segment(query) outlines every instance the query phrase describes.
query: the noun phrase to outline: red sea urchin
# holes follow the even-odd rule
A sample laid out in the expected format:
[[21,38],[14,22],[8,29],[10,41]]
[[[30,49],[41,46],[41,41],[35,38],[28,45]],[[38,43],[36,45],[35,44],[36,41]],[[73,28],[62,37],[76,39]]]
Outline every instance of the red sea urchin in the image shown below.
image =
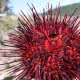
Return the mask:
[[[15,33],[10,33],[10,38],[7,42],[12,45],[9,45],[9,46],[14,45],[11,47],[14,47],[13,50],[11,48],[11,52],[13,52],[13,55],[16,54],[20,56],[21,58],[17,61],[21,61],[19,62],[21,63],[15,64],[9,68],[8,69],[10,74],[13,74],[17,72],[21,71],[17,76],[13,77],[13,79],[11,80],[21,80],[24,76],[25,78],[25,80],[29,80],[33,79],[38,80],[74,80],[72,79],[77,78],[80,80],[80,34],[79,27],[80,21],[77,21],[78,17],[79,16],[76,16],[72,18],[73,15],[76,10],[76,8],[70,17],[68,19],[67,14],[67,12],[64,16],[62,20],[60,14],[60,6],[58,6],[57,10],[55,15],[53,15],[52,10],[52,6],[49,8],[48,6],[48,12],[46,15],[44,10],[43,12],[44,13],[39,16],[36,10],[33,5],[33,8],[31,8],[32,13],[33,17],[30,19],[32,20],[31,22],[21,10],[22,14],[21,17],[17,20],[19,20],[19,26],[16,31]],[[14,49],[15,48],[17,49]]]

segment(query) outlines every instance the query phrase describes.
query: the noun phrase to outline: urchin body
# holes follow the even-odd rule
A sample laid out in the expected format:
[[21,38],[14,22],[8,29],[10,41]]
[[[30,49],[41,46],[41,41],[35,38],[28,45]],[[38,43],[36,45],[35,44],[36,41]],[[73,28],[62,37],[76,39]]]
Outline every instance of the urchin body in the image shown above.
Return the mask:
[[[25,77],[26,80],[29,80],[34,78],[36,80],[72,80],[77,77],[80,80],[80,35],[79,26],[80,22],[79,21],[76,25],[76,22],[78,18],[78,16],[72,18],[72,14],[68,20],[67,15],[66,13],[63,18],[64,19],[61,19],[60,14],[60,7],[58,7],[55,15],[52,15],[52,7],[48,10],[48,14],[46,16],[45,11],[40,17],[33,6],[32,10],[31,8],[33,15],[32,22],[27,18],[23,12],[22,11],[23,15],[22,14],[20,19],[19,17],[19,26],[17,29],[16,33],[11,34],[10,38],[7,42],[10,44],[14,45],[14,47],[18,49],[16,50],[18,51],[12,50],[16,52],[14,53],[17,54],[21,57],[20,62],[21,60],[21,65],[17,66],[18,67],[12,66],[15,67],[13,70],[15,74],[16,72],[15,70],[19,71],[22,70],[22,71],[20,74],[13,78],[14,79],[19,80],[24,77]],[[73,14],[75,12],[74,10]]]

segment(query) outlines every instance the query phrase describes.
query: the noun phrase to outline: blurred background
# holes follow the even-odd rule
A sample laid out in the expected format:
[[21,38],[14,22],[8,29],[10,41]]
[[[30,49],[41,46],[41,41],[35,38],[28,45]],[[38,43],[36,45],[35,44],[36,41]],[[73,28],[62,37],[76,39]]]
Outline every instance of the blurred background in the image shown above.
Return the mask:
[[[46,11],[47,14],[47,7],[48,3],[53,5],[53,14],[54,14],[56,10],[56,7],[60,2],[61,8],[62,6],[61,11],[61,16],[63,16],[65,12],[67,12],[69,17],[75,9],[76,7],[77,9],[77,10],[75,14],[73,15],[76,16],[76,14],[80,15],[80,0],[0,0],[0,48],[4,48],[4,44],[3,41],[7,39],[8,39],[8,33],[12,31],[13,31],[10,27],[16,28],[17,26],[18,28],[18,18],[20,11],[20,10],[24,10],[23,11],[27,16],[30,15],[30,11],[29,13],[30,10],[28,4],[27,6],[27,2],[30,6],[31,5],[33,4],[35,7],[38,13],[41,14],[43,10],[44,7]],[[8,60],[8,58],[2,58],[0,57],[0,64],[3,63],[7,62]],[[7,75],[5,74],[1,74],[0,72],[0,80],[3,80],[3,78]],[[5,78],[4,80],[11,80],[12,76]],[[3,67],[9,67],[10,65],[8,64]],[[9,58],[9,62],[11,60],[13,60]],[[1,65],[0,68],[3,68]],[[2,54],[0,54],[1,57]]]

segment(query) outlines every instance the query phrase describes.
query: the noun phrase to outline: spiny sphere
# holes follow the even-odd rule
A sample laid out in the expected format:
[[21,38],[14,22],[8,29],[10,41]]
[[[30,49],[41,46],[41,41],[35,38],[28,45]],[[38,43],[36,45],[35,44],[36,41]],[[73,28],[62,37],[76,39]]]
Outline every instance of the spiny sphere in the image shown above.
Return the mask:
[[[25,80],[29,80],[33,79],[38,80],[74,80],[74,78],[78,78],[78,80],[80,80],[80,31],[79,29],[80,25],[80,21],[77,21],[79,17],[78,15],[77,15],[73,17],[74,12],[75,14],[76,9],[75,9],[70,17],[67,16],[67,13],[65,13],[63,17],[61,17],[60,8],[60,6],[58,6],[56,11],[55,15],[53,15],[52,6],[51,4],[51,7],[48,7],[48,14],[47,12],[46,14],[44,9],[42,14],[38,14],[34,6],[31,8],[30,6],[30,8],[32,12],[32,16],[28,17],[31,19],[29,20],[25,14],[21,11],[22,13],[18,19],[19,21],[19,26],[15,32],[9,34],[10,38],[10,39],[6,41],[9,44],[7,45],[13,47],[13,49],[8,49],[6,50],[11,50],[11,52],[13,55],[13,57],[16,53],[18,57],[20,57],[17,61],[10,62],[10,64],[14,63],[16,62],[17,64],[14,64],[14,65],[7,68],[7,69],[10,72],[8,73],[12,75],[18,72],[20,72],[18,75],[14,76],[12,80],[21,80],[24,76]],[[5,69],[4,69],[0,71],[2,71],[7,70]],[[19,61],[19,63],[18,63],[17,62]]]

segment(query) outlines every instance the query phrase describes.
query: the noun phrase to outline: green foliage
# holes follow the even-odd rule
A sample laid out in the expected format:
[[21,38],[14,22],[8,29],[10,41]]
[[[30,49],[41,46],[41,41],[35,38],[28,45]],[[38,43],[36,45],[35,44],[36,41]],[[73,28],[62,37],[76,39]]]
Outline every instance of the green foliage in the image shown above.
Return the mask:
[[[3,80],[12,80],[13,76],[8,76],[10,77],[7,77]],[[21,80],[25,80],[23,77]]]
[[[80,14],[80,3],[75,3],[77,4],[66,5],[68,6],[62,6],[60,12],[62,16],[66,13],[68,14],[69,17],[77,7],[76,13],[75,11],[74,16],[78,14]],[[56,9],[54,9],[53,12],[53,14],[56,14]]]
[[10,76],[8,77],[7,77],[3,80],[10,80],[14,77]]
[[[6,31],[11,30],[10,26],[12,26],[16,27],[17,25],[17,16],[15,20],[14,18],[13,20],[10,15],[3,17],[0,21],[0,31]],[[14,17],[15,18],[15,15]]]
[[77,7],[76,13],[75,11],[74,15],[76,15],[80,13],[80,3],[78,3],[74,4],[65,6],[63,6],[61,10],[61,14],[64,15],[66,11],[68,14],[69,17]]
[[4,0],[0,0],[0,4],[2,1]]

